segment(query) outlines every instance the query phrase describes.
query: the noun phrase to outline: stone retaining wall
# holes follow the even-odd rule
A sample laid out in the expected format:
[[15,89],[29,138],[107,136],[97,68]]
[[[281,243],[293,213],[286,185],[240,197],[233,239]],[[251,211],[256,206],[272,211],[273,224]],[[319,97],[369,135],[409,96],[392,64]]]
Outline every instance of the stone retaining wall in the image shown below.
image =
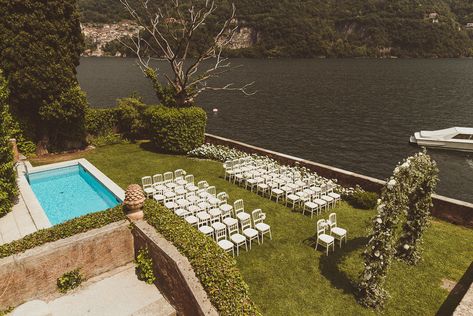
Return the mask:
[[154,266],[154,272],[157,279],[156,284],[161,292],[176,309],[179,315],[219,315],[211,303],[207,295],[200,282],[197,278],[188,259],[179,253],[179,251],[168,241],[163,236],[156,232],[155,228],[143,221],[137,221],[133,233],[136,254],[140,248],[148,247]]
[[[311,170],[324,177],[331,179],[337,179],[339,184],[344,186],[353,187],[358,184],[366,190],[375,192],[379,192],[384,185],[385,181],[326,165],[265,149],[233,140],[209,134],[206,134],[206,142],[217,145],[223,145],[237,149],[247,153],[267,156],[283,164],[290,165],[298,164]],[[468,227],[473,228],[473,204],[437,195],[433,195],[434,207],[431,214],[437,218]]]
[[65,273],[79,268],[86,279],[93,277],[131,262],[134,257],[133,239],[127,221],[121,221],[107,226],[31,249],[23,253],[0,259],[0,311],[10,306],[16,306],[28,300],[41,299],[57,291],[57,279]]

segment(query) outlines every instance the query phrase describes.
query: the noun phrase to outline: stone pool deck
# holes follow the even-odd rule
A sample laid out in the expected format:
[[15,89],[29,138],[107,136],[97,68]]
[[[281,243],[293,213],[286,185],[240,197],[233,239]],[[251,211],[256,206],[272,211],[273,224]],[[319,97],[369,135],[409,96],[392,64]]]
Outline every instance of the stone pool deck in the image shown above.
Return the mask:
[[0,245],[19,239],[40,229],[51,227],[51,225],[34,195],[24,175],[26,172],[27,168],[32,168],[31,164],[27,161],[22,161],[17,166],[19,194],[18,199],[10,213],[0,219]]

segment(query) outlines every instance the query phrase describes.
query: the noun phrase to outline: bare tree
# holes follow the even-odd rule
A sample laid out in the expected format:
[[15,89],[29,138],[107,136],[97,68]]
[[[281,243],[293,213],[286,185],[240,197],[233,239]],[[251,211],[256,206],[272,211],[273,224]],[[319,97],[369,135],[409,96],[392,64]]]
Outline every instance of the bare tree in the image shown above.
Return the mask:
[[[132,37],[131,44],[123,43],[136,54],[141,68],[145,75],[152,81],[158,97],[164,105],[176,107],[185,107],[193,105],[197,96],[206,91],[213,90],[221,90],[240,91],[246,95],[255,94],[248,90],[254,83],[246,84],[238,87],[231,83],[220,86],[214,86],[209,82],[236,68],[222,54],[223,50],[231,43],[238,26],[235,17],[236,9],[233,3],[229,15],[224,21],[213,23],[217,7],[215,0],[203,0],[193,1],[167,0],[158,2],[146,0],[120,0],[140,28],[139,32]],[[167,83],[163,84],[159,81],[157,69],[152,67],[149,63],[155,58],[163,59],[168,62],[172,71],[172,76],[164,75]]]

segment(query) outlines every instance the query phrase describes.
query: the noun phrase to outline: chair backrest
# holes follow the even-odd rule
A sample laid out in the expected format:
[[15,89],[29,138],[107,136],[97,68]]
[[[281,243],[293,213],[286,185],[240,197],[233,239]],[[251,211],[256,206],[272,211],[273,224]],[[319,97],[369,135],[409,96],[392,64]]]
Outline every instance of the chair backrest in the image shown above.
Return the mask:
[[198,184],[198,189],[204,189],[208,187],[208,185],[207,181],[203,180],[204,181],[199,181]]
[[162,175],[164,176],[164,181],[165,183],[172,182],[173,180],[173,173],[171,172],[166,172]]
[[196,193],[194,192],[190,192],[186,193],[186,199],[188,199],[190,197],[196,196]]
[[239,199],[234,202],[234,210],[235,214],[237,214],[241,212],[244,212],[244,203],[242,199]]
[[253,222],[255,225],[263,222],[262,214],[262,210],[260,209],[256,209],[252,212],[252,216]]
[[336,213],[331,213],[329,216],[329,224],[331,228],[333,227],[337,227],[337,224]]
[[325,220],[323,219],[319,219],[321,220],[318,220],[316,225],[317,229],[317,238],[320,235],[325,233]]
[[146,177],[142,177],[142,184],[143,188],[149,187],[153,185],[151,176],[144,176]]
[[194,184],[194,176],[192,175],[186,175],[185,177],[185,181],[189,184]]
[[163,181],[163,175],[161,174],[155,174],[152,179],[153,179],[153,184],[161,184]]
[[226,203],[228,199],[228,194],[225,192],[221,192],[219,193],[218,193],[216,197],[223,202],[225,202]]
[[235,222],[227,226],[228,231],[228,235],[231,236],[235,234],[238,234],[239,232],[238,226],[238,222],[236,220]]
[[217,195],[216,194],[216,187],[214,186],[209,186],[208,188],[207,186],[206,192],[212,195],[213,196]]
[[222,228],[215,231],[216,240],[217,242],[223,239],[226,239],[226,229],[224,228]]
[[185,171],[182,169],[178,169],[174,171],[174,178],[175,180],[179,179],[183,179],[185,174]]
[[247,218],[241,221],[242,230],[249,228],[252,228],[251,222],[251,218]]

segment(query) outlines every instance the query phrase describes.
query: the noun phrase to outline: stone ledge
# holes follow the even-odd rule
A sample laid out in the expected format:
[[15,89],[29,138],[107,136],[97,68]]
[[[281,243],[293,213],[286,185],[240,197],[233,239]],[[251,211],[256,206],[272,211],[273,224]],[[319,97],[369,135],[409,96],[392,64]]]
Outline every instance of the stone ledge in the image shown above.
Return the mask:
[[205,291],[197,277],[188,259],[179,252],[176,247],[156,231],[156,229],[144,221],[134,222],[135,226],[133,230],[135,245],[135,253],[143,247],[148,246],[149,251],[154,263],[154,269],[157,279],[156,283],[165,297],[174,305],[179,314],[186,315],[219,315],[215,308],[211,303]]

